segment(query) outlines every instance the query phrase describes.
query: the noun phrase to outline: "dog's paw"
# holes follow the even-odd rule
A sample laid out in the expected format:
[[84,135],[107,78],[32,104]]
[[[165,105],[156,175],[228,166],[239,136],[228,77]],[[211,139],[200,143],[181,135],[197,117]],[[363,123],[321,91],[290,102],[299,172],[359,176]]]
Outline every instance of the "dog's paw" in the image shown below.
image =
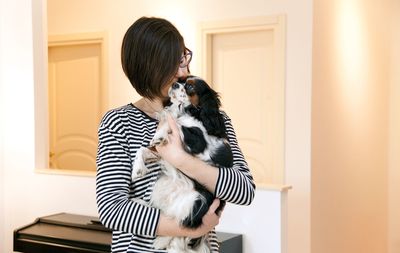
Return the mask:
[[132,169],[132,173],[131,178],[134,179],[140,177],[141,177],[147,174],[148,170],[146,166],[144,161],[145,155],[146,152],[144,148],[141,148],[137,151],[136,156],[136,157],[134,161]]
[[143,152],[143,159],[145,163],[152,163],[157,162],[161,159],[157,152],[154,150],[156,149],[152,150],[150,148],[145,152]]
[[151,140],[150,145],[150,147],[153,147],[159,145],[164,145],[168,143],[168,139],[165,136],[161,135],[159,136],[153,136],[155,137]]
[[147,169],[145,165],[139,162],[136,162],[136,160],[133,166],[132,175],[132,179],[138,178],[142,177],[147,174]]
[[150,147],[153,147],[159,145],[164,145],[168,143],[168,135],[171,131],[168,124],[166,120],[161,121],[159,127],[157,130],[153,138],[150,143]]
[[138,162],[136,160],[133,166],[132,173],[132,179],[138,178],[142,177],[147,174],[147,169],[144,163]]

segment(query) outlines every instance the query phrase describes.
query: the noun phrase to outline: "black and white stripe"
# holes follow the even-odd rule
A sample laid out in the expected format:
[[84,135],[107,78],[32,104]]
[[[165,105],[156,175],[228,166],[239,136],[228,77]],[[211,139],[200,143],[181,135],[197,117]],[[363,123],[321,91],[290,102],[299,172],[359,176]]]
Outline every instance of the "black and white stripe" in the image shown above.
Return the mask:
[[[138,199],[148,202],[155,182],[161,169],[158,164],[150,165],[150,172],[143,177],[138,178],[132,182],[131,177],[132,166],[136,152],[141,146],[147,146],[156,131],[158,122],[145,114],[131,104],[109,111],[103,118],[99,128],[99,141],[97,159],[97,171],[96,186],[97,202],[100,219],[105,226],[113,230],[112,252],[167,252],[165,251],[155,250],[152,246],[160,214],[159,210],[142,204]],[[255,186],[246,162],[237,144],[235,133],[229,118],[224,115],[228,138],[234,156],[234,167],[220,169],[216,189],[216,196],[223,200],[242,205],[249,205],[254,197]],[[209,235],[212,252],[218,252],[218,242],[214,230]]]

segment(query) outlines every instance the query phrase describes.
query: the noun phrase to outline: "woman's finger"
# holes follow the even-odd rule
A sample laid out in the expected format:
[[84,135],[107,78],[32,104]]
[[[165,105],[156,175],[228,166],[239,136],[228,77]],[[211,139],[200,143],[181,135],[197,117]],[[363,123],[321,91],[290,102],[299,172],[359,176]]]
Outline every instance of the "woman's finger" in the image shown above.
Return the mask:
[[220,201],[217,197],[213,202],[209,208],[209,211],[207,212],[214,213],[215,213],[220,204]]

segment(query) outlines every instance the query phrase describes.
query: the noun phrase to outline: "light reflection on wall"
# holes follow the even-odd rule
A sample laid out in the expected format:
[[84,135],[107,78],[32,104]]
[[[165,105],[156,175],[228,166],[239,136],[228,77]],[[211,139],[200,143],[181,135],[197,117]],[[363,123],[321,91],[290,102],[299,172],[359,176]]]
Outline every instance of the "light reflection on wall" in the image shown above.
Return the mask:
[[336,21],[337,19],[335,35],[337,36],[336,51],[337,62],[336,62],[338,78],[338,82],[341,86],[342,98],[345,106],[355,114],[360,112],[359,110],[363,105],[367,96],[368,82],[366,72],[368,69],[368,45],[367,26],[362,12],[363,8],[359,5],[358,1],[341,0],[338,4],[338,8],[336,13]]

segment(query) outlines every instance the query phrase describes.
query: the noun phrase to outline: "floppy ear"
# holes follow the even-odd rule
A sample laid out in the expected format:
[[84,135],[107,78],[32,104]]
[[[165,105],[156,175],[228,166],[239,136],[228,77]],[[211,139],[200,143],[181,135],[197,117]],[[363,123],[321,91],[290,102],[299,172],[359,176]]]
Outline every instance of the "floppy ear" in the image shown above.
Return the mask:
[[[198,91],[199,101],[199,105],[201,109],[199,117],[206,129],[208,134],[216,136],[222,138],[226,138],[226,132],[225,125],[223,117],[220,112],[219,109],[221,105],[219,94],[215,91],[203,80],[197,79],[195,88],[200,90]],[[199,87],[202,87],[201,92]]]
[[218,146],[214,153],[212,154],[211,159],[215,165],[225,167],[232,167],[233,165],[233,156],[232,151],[230,145],[226,142],[224,142],[223,145]]
[[202,225],[202,218],[208,211],[208,210],[214,199],[214,195],[210,192],[202,185],[195,180],[194,181],[194,187],[197,192],[199,192],[202,197],[203,198],[197,198],[194,203],[191,213],[187,218],[182,221],[182,223],[185,227],[192,228],[196,228]]
[[197,154],[201,153],[206,149],[207,145],[207,143],[205,139],[203,131],[198,127],[188,127],[182,126],[183,140],[185,150],[191,154]]
[[202,107],[200,113],[200,119],[206,129],[208,134],[221,138],[227,138],[226,131],[224,120],[222,116],[219,111],[205,107]]

